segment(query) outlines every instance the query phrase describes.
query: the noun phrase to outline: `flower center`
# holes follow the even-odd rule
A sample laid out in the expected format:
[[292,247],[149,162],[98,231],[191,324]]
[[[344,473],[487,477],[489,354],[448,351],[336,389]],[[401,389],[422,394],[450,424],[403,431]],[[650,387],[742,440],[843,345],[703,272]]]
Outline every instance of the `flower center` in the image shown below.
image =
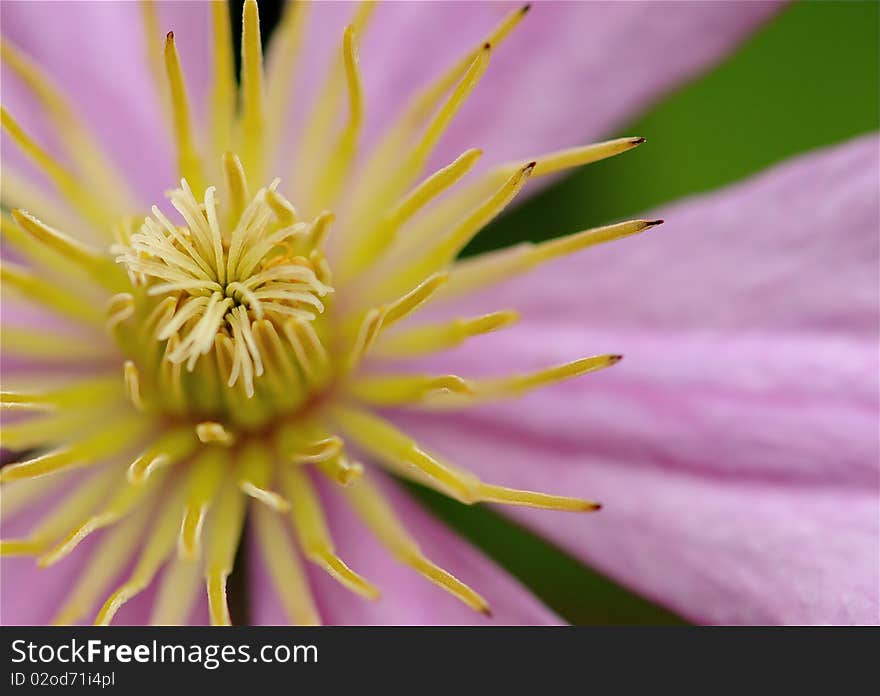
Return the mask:
[[[390,554],[477,611],[488,613],[488,603],[466,584],[430,561],[386,499],[380,467],[468,504],[490,502],[578,512],[598,511],[595,501],[495,485],[429,451],[382,414],[384,408],[448,409],[509,398],[618,363],[620,355],[602,354],[519,374],[471,377],[398,371],[405,359],[435,354],[516,322],[513,309],[428,323],[404,321],[439,293],[458,298],[580,249],[647,230],[662,221],[634,220],[458,261],[460,251],[512,201],[528,180],[619,154],[644,143],[643,138],[621,138],[500,165],[451,190],[471,172],[482,153],[471,149],[426,177],[433,149],[487,69],[491,53],[525,16],[528,6],[512,11],[480,42],[414,96],[378,142],[357,156],[365,105],[354,37],[366,27],[373,5],[361,5],[343,35],[341,50],[298,143],[292,187],[313,210],[345,210],[330,270],[324,247],[333,217],[328,211],[304,219],[278,191],[279,179],[251,196],[248,183],[268,181],[272,153],[283,152],[287,96],[304,3],[291,3],[276,41],[276,67],[264,77],[257,4],[244,2],[240,112],[227,37],[226,3],[213,3],[216,67],[209,126],[197,138],[173,34],[168,33],[163,54],[168,84],[162,84],[176,145],[180,186],[169,197],[180,219],[174,223],[157,206],[141,224],[116,224],[113,256],[17,208],[3,230],[38,272],[4,262],[2,284],[90,330],[108,325],[125,358],[121,381],[113,350],[90,363],[82,355],[83,376],[49,392],[39,386],[0,393],[0,406],[34,413],[32,419],[3,426],[4,447],[23,451],[58,446],[0,468],[6,506],[15,483],[26,505],[30,489],[48,496],[58,475],[87,468],[63,504],[29,536],[0,542],[0,554],[31,554],[47,567],[69,555],[87,536],[110,526],[94,561],[58,614],[58,622],[78,621],[99,600],[114,573],[132,561],[132,573],[102,604],[95,621],[103,624],[165,569],[154,619],[160,624],[181,621],[202,577],[213,623],[230,623],[225,587],[248,514],[274,584],[295,624],[320,621],[286,526],[295,532],[301,554],[354,592],[375,599],[380,591],[337,555],[315,479],[327,478]],[[82,145],[63,117],[77,176],[47,154],[3,109],[3,128],[54,182],[91,229],[109,233],[115,221],[130,213],[130,195],[109,195],[117,178],[100,158],[81,161]],[[82,348],[47,335],[19,333],[19,352],[77,353]],[[65,104],[49,86],[26,72],[37,95],[53,94],[52,104]],[[92,298],[110,296],[105,318]],[[222,196],[204,181],[226,179]],[[348,458],[366,454],[367,467]]]
[[170,414],[212,418],[236,427],[259,428],[281,413],[297,410],[332,377],[332,365],[325,347],[330,327],[323,314],[332,290],[329,267],[322,248],[333,216],[325,212],[310,223],[298,221],[295,209],[277,190],[278,180],[260,191],[245,205],[247,188],[237,156],[227,154],[228,174],[234,181],[229,201],[222,205],[211,186],[199,203],[185,179],[169,198],[185,223],[177,226],[155,206],[140,228],[112,249],[126,269],[135,290],[115,296],[111,303],[111,325],[130,361],[128,386],[135,404]]

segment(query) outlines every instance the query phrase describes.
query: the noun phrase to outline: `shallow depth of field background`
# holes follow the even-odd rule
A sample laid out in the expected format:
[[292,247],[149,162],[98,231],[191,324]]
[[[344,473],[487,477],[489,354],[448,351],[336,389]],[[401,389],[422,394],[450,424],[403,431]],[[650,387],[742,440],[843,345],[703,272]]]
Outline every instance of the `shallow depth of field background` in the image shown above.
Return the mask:
[[[525,203],[480,234],[468,252],[482,251],[529,239],[539,240],[542,234],[562,234],[637,215],[682,196],[712,190],[745,177],[800,152],[839,142],[880,127],[880,35],[880,4],[868,0],[864,2],[803,2],[789,7],[720,66],[651,107],[647,113],[609,137],[636,135],[648,137],[648,144],[622,157],[590,165]],[[467,507],[436,494],[411,486],[412,492],[434,512],[526,584],[562,617],[575,624],[641,624],[680,623],[681,619],[619,587],[487,508]],[[266,7],[263,13],[263,36],[268,38],[278,15]],[[240,16],[241,2],[233,0],[232,17]]]

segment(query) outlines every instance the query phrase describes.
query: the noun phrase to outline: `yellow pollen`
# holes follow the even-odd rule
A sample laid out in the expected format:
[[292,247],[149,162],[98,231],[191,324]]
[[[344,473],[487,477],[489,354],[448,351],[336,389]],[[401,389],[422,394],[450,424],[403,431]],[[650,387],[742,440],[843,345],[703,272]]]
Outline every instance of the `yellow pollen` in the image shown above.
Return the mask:
[[[13,142],[59,190],[64,207],[30,187],[13,165],[4,168],[2,234],[25,261],[0,267],[4,295],[58,316],[72,331],[56,334],[53,327],[3,326],[3,351],[38,366],[0,394],[0,407],[12,417],[1,433],[3,447],[24,452],[0,470],[5,517],[46,503],[46,513],[28,535],[0,542],[0,554],[33,556],[42,568],[91,549],[86,571],[75,581],[54,619],[60,624],[88,617],[108,625],[130,599],[157,583],[153,623],[185,623],[199,591],[206,593],[212,624],[231,624],[227,587],[246,523],[289,621],[310,626],[322,623],[301,559],[310,561],[353,592],[374,601],[383,590],[348,565],[333,541],[338,523],[324,506],[330,494],[352,509],[393,560],[405,565],[475,611],[490,617],[490,600],[430,560],[386,496],[389,473],[418,482],[466,504],[497,503],[572,512],[594,512],[601,506],[590,499],[515,489],[486,482],[409,436],[378,409],[455,409],[519,396],[615,365],[622,356],[608,353],[511,375],[425,373],[407,369],[405,359],[442,352],[517,324],[517,308],[499,307],[487,314],[431,320],[430,307],[511,278],[559,257],[656,227],[660,220],[632,220],[461,260],[460,251],[535,179],[617,155],[643,144],[644,138],[621,138],[508,162],[474,174],[483,151],[469,148],[433,173],[425,167],[467,100],[491,74],[489,61],[526,17],[528,5],[508,13],[392,118],[374,145],[362,137],[371,104],[363,86],[374,57],[357,53],[359,40],[369,32],[374,4],[359,5],[335,45],[327,78],[310,108],[304,95],[292,92],[308,27],[305,3],[289,3],[264,62],[257,1],[246,0],[243,7],[240,88],[235,81],[227,3],[212,3],[213,77],[205,119],[190,96],[174,33],[157,42],[158,16],[150,2],[143,3],[144,36],[175,151],[176,183],[169,181],[168,203],[138,211],[108,157],[50,79],[4,41],[1,57],[43,108],[65,155],[58,159],[4,108],[1,123]],[[299,134],[283,132],[293,109],[306,109]],[[49,368],[58,364],[76,379],[59,384]],[[131,574],[111,584],[127,566]]]

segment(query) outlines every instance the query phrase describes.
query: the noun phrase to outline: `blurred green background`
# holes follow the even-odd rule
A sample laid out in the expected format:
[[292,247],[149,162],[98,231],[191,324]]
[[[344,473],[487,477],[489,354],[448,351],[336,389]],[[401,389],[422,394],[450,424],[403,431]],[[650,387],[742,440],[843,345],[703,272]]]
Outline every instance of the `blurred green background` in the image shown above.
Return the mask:
[[[878,128],[880,124],[878,70],[880,52],[880,4],[869,2],[803,2],[789,7],[722,64],[657,104],[641,117],[610,136],[639,135],[650,141],[630,154],[588,166],[527,202],[482,232],[465,253],[486,250],[551,233],[562,234],[641,213],[667,201],[736,181],[790,156]],[[681,623],[679,618],[618,586],[489,509],[464,506],[436,494],[411,486],[411,490],[426,506],[514,574],[564,618],[575,624],[644,624]],[[268,14],[263,25],[266,37],[273,19]],[[554,225],[541,226],[549,218]]]

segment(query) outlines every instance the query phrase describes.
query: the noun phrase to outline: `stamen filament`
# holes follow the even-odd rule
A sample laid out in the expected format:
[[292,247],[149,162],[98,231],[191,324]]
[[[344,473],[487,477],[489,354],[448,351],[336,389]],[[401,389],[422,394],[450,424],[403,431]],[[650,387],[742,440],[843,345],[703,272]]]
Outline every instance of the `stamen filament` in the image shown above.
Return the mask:
[[388,283],[380,285],[381,291],[393,292],[401,287],[409,286],[418,278],[422,278],[450,264],[475,235],[503,211],[525,184],[535,166],[534,161],[518,170],[491,196],[469,214],[446,236],[419,260],[402,266]]
[[307,473],[298,467],[282,468],[282,478],[287,494],[291,501],[291,518],[304,555],[315,564],[321,567],[336,580],[352,591],[369,599],[378,599],[380,590],[349,568],[336,554],[317,495]]
[[124,604],[149,586],[162,564],[173,550],[180,526],[180,512],[184,499],[182,487],[172,487],[170,496],[161,506],[150,534],[129,579],[108,597],[96,616],[94,621],[95,625],[109,625],[118,611]]
[[234,72],[234,62],[231,48],[233,44],[232,39],[228,3],[216,2],[212,4],[212,30],[214,65],[214,80],[211,93],[211,121],[212,149],[215,161],[222,156],[230,141],[234,118],[236,95],[236,86]]
[[127,516],[132,509],[143,508],[142,501],[155,489],[155,485],[162,477],[156,476],[151,480],[150,485],[134,485],[123,483],[115,492],[107,503],[71,530],[64,538],[37,560],[37,565],[44,568],[52,565],[66,557],[88,536],[98,530],[113,525],[119,520]]
[[232,625],[226,595],[226,580],[232,571],[236,551],[244,522],[245,499],[233,480],[229,479],[221,489],[216,506],[216,510],[211,519],[205,558],[206,570],[205,574],[209,605],[209,614],[212,625]]
[[241,129],[243,162],[249,170],[259,173],[262,169],[264,126],[265,116],[263,76],[263,59],[260,35],[258,8],[256,0],[246,0],[243,7],[242,24],[241,67],[242,100]]
[[357,142],[363,122],[364,101],[362,80],[358,66],[354,29],[350,24],[345,30],[343,40],[343,63],[348,95],[349,109],[348,120],[334,148],[328,156],[322,172],[317,178],[312,196],[318,209],[324,208],[334,202],[341,186],[344,182],[356,152]]
[[41,520],[28,536],[22,539],[0,540],[0,555],[5,556],[34,555],[42,552],[63,535],[75,524],[93,511],[106,496],[118,479],[118,474],[109,467],[83,481]]
[[443,392],[468,396],[473,395],[474,389],[466,380],[454,375],[431,376],[427,375],[384,375],[380,374],[355,378],[348,385],[349,393],[357,399],[377,405],[388,406],[418,403],[438,392]]
[[196,449],[197,442],[192,429],[187,427],[182,427],[167,432],[160,437],[131,463],[127,471],[127,478],[130,483],[135,484],[145,483],[155,472],[162,468],[168,467],[185,459]]
[[68,598],[53,620],[53,625],[69,625],[77,622],[85,615],[102,595],[115,577],[128,561],[142,536],[149,516],[150,506],[144,504],[136,513],[108,531],[89,560],[89,572],[81,575]]
[[373,357],[410,357],[449,349],[459,345],[469,338],[503,329],[510,326],[519,320],[519,314],[512,311],[501,311],[469,319],[456,319],[450,322],[420,326],[396,333],[383,334],[372,352]]
[[5,260],[0,269],[0,284],[4,284],[15,290],[23,296],[46,307],[54,312],[84,323],[99,327],[103,326],[104,319],[100,311],[91,304],[86,302],[81,298],[70,294],[43,279],[33,275],[27,269],[17,266],[11,262]]
[[422,450],[416,443],[385,420],[367,411],[348,407],[337,406],[332,409],[332,417],[342,430],[361,448],[386,463],[405,468],[413,467],[451,492],[455,498],[463,502],[472,503],[478,499],[477,486],[479,482],[473,475],[454,470]]
[[451,272],[450,282],[444,290],[444,297],[453,297],[471,293],[484,287],[496,284],[520,274],[530,271],[540,264],[591,246],[639,233],[663,223],[663,220],[633,220],[588,230],[537,244],[528,243],[456,262]]
[[285,512],[289,510],[291,504],[286,499],[276,492],[270,489],[274,461],[271,452],[260,441],[251,441],[244,447],[239,456],[238,485],[242,492],[277,512]]
[[181,559],[191,561],[197,559],[200,551],[202,529],[206,513],[214,500],[215,496],[223,481],[228,462],[228,454],[224,448],[208,447],[202,450],[198,457],[191,465],[192,469],[187,484],[187,497],[180,529],[178,544],[178,552]]
[[[60,164],[44,149],[32,139],[7,111],[4,107],[0,107],[0,125],[21,149],[47,176],[70,202],[76,208],[88,219],[101,228],[108,228],[112,222],[107,209],[80,184],[74,174]],[[4,186],[6,186],[6,175],[4,171]]]
[[482,150],[472,149],[466,151],[450,164],[434,173],[415,188],[395,207],[388,213],[370,230],[348,250],[340,267],[340,278],[346,278],[366,267],[386,249],[392,245],[400,228],[420,210],[430,202],[456,183],[476,164],[482,154]]
[[321,625],[321,620],[297,553],[278,515],[273,511],[262,505],[252,505],[258,545],[275,590],[278,594],[287,616],[293,625]]
[[410,535],[376,485],[370,478],[365,478],[344,490],[349,502],[380,542],[401,562],[408,565],[476,611],[491,616],[488,604],[481,596],[449,573],[435,565],[425,557],[417,543]]
[[170,92],[173,122],[173,132],[176,144],[178,169],[180,176],[188,181],[200,191],[203,187],[203,181],[200,161],[191,129],[190,114],[186,87],[174,38],[174,32],[169,32],[166,36],[164,51],[164,61]]
[[140,437],[149,427],[140,419],[127,419],[119,422],[113,426],[82,439],[78,442],[32,458],[10,464],[0,469],[0,481],[10,481],[23,478],[29,478],[47,475],[60,470],[86,467],[94,464],[103,458],[118,452]]

